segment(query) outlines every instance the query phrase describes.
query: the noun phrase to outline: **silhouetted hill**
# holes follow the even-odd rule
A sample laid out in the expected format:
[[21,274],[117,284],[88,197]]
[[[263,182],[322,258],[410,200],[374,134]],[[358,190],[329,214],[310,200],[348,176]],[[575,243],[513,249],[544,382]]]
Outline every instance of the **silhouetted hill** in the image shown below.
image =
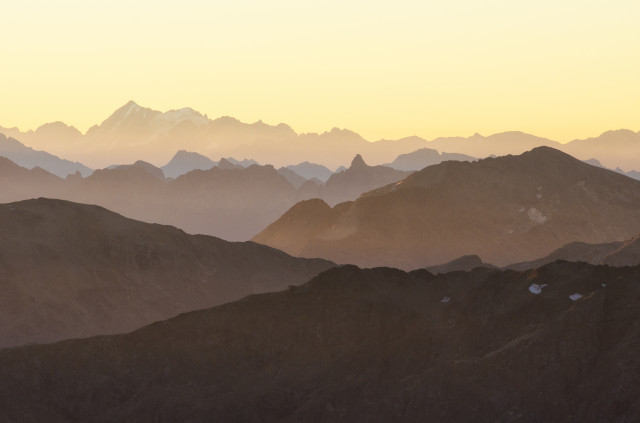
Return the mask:
[[[540,147],[521,155],[486,159],[475,162],[446,162],[426,168],[397,183],[367,193],[336,211],[315,202],[313,208],[295,206],[253,239],[257,242],[273,246],[295,255],[327,258],[339,263],[353,263],[364,266],[386,265],[408,269],[413,269],[447,262],[463,255],[477,254],[490,263],[502,266],[516,262],[536,259],[570,242],[601,243],[627,239],[640,232],[640,182],[613,172],[586,164],[562,152],[546,147]],[[302,232],[295,229],[301,227],[314,228]]]
[[47,199],[39,199],[0,205],[0,232],[3,238],[0,249],[0,347],[35,342],[48,342],[69,338],[129,331],[158,320],[169,318],[179,313],[231,301],[252,293],[283,289],[289,284],[300,283],[332,265],[328,261],[293,258],[279,251],[252,243],[231,243],[213,237],[188,235],[174,227],[148,224],[128,219],[100,207]]
[[631,422],[640,420],[640,361],[636,358],[640,345],[640,272],[638,268],[613,268],[561,262],[528,272],[477,270],[434,276],[425,271],[408,273],[386,268],[363,270],[350,266],[328,270],[301,286],[277,293],[256,295],[215,308],[188,313],[127,334],[0,350],[0,420],[61,422],[162,421],[210,422],[215,421],[273,422],[323,421],[342,422],[508,421],[529,422]]

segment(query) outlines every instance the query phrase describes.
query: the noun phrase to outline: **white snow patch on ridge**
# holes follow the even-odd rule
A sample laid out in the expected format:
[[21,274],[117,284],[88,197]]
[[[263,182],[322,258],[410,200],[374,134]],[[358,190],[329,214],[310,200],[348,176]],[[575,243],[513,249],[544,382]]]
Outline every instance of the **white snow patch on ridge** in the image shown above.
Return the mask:
[[536,284],[534,283],[529,286],[529,291],[532,293],[537,295],[541,293],[543,288],[547,286],[547,284]]
[[581,298],[582,298],[582,295],[578,293],[575,293],[569,296],[569,297],[572,301],[576,301]]

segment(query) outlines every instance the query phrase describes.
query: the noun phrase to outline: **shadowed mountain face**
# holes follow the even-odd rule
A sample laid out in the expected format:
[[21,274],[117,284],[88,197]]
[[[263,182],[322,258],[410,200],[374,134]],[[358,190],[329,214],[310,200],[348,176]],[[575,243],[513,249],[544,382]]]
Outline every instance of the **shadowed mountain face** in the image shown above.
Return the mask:
[[129,331],[158,320],[169,318],[179,313],[231,301],[252,293],[283,289],[290,284],[303,282],[333,264],[322,260],[310,260],[293,258],[279,251],[252,243],[231,243],[213,237],[188,235],[174,227],[148,224],[128,219],[97,206],[89,206],[57,200],[40,199],[0,205],[0,233],[3,239],[0,250],[0,347],[35,342],[48,342],[68,338]]
[[354,202],[340,205],[333,209],[318,201],[301,203],[293,207],[253,240],[301,256],[327,258],[339,263],[353,263],[365,266],[385,265],[409,269],[444,263],[464,255],[477,254],[490,263],[500,266],[541,257],[570,242],[578,241],[596,243],[628,239],[640,232],[640,182],[616,173],[589,165],[548,147],[540,147],[521,155],[486,159],[471,163],[461,162],[447,162],[426,168],[397,183],[367,193]]
[[498,271],[484,269],[433,276],[424,270],[408,273],[386,268],[362,270],[349,266],[326,271],[304,285],[277,293],[257,295],[212,309],[188,313],[128,334],[1,350],[0,359],[0,420],[63,422],[88,421],[257,421],[422,422],[427,421],[628,422],[640,420],[640,362],[636,356],[640,347],[639,268],[613,268],[558,262],[530,272]]
[[521,270],[525,270],[535,268],[552,262],[558,260],[563,260],[577,262],[586,262],[592,264],[603,264],[613,266],[635,266],[640,265],[640,236],[636,236],[628,240],[621,242],[614,242],[598,244],[590,244],[582,242],[576,242],[568,244],[554,251],[547,256],[536,260],[514,264],[507,266],[508,269]]

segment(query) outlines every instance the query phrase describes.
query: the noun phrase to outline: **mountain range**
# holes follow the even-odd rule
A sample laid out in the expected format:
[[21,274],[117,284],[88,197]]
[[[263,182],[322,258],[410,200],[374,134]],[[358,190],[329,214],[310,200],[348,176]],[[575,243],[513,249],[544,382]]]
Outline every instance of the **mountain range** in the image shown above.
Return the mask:
[[212,119],[190,108],[161,112],[140,106],[131,101],[118,109],[100,124],[92,127],[84,134],[60,121],[44,125],[34,131],[21,132],[16,128],[0,128],[0,132],[36,149],[44,150],[56,155],[84,163],[92,168],[102,168],[114,163],[131,163],[141,158],[157,165],[165,163],[179,150],[194,151],[210,157],[250,157],[260,163],[265,163],[280,167],[303,162],[311,159],[326,167],[335,168],[347,162],[357,154],[361,154],[374,164],[391,163],[397,156],[424,148],[482,158],[494,155],[520,154],[538,146],[548,146],[562,150],[582,160],[596,158],[609,168],[619,167],[627,171],[640,169],[640,133],[627,130],[608,131],[595,138],[575,140],[565,144],[516,131],[483,136],[478,134],[468,137],[454,137],[438,138],[430,141],[414,136],[393,140],[368,141],[353,131],[335,128],[322,134],[308,133],[299,134],[286,124],[269,125],[259,121],[251,124],[243,123],[231,117]]
[[524,272],[479,269],[434,276],[423,270],[410,273],[384,268],[362,270],[350,265],[325,271],[308,282],[281,292],[256,295],[214,308],[187,313],[130,333],[0,350],[0,421],[95,422],[128,421],[191,421],[295,422],[306,421],[366,422],[480,421],[529,422],[630,422],[640,420],[640,361],[636,360],[640,344],[640,268],[618,268],[561,262]]
[[88,176],[94,171],[80,163],[62,159],[45,151],[38,151],[26,146],[15,139],[6,137],[0,132],[0,156],[8,159],[22,167],[29,169],[38,167],[62,178],[74,173],[78,172],[83,176]]
[[163,320],[183,312],[212,306],[235,300],[250,294],[285,289],[288,285],[302,283],[321,271],[333,266],[329,261],[294,258],[274,249],[252,243],[231,243],[214,237],[189,235],[173,227],[149,224],[128,219],[100,207],[43,198],[0,205],[0,290],[0,347],[130,331],[159,320]]
[[[404,178],[408,173],[381,166],[368,166],[358,155],[350,169],[334,175],[324,185],[316,179],[306,180],[288,168],[275,169],[271,166],[249,165],[252,161],[220,160],[207,170],[193,170],[174,179],[165,177],[165,170],[143,161],[97,170],[87,177],[77,173],[62,179],[39,168],[29,170],[18,166],[6,159],[0,159],[0,182],[5,189],[0,193],[0,199],[7,202],[39,197],[58,198],[82,203],[99,205],[132,218],[151,223],[170,224],[193,234],[208,234],[235,241],[248,240],[278,218],[298,201],[316,197],[323,198],[331,204],[357,198],[364,192]],[[196,158],[204,163],[199,157],[186,152],[179,152],[169,164],[174,171],[188,167],[182,158]]]
[[640,233],[640,182],[614,172],[590,165],[549,147],[539,147],[521,155],[485,159],[474,162],[443,162],[412,174],[402,181],[365,193],[356,200],[331,207],[319,199],[298,203],[252,240],[298,256],[322,257],[338,263],[351,263],[363,266],[388,266],[411,269],[444,263],[464,255],[476,254],[490,263],[500,266],[539,258],[570,242],[600,243],[625,240]]

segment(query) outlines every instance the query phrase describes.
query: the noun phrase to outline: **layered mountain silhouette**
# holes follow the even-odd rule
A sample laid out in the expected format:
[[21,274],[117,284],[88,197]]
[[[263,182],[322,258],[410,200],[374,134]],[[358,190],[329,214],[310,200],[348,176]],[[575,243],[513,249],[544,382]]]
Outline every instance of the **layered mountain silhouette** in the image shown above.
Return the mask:
[[520,154],[540,146],[546,146],[561,150],[564,146],[558,142],[518,131],[510,131],[491,135],[485,137],[477,133],[470,137],[443,137],[432,140],[427,143],[427,147],[441,151],[460,153],[474,157],[483,158],[493,155],[499,156],[513,154]]
[[563,146],[563,150],[576,157],[584,160],[592,158],[596,158],[605,166],[609,168],[615,168],[619,167],[627,171],[640,170],[640,132],[635,132],[625,129],[606,131],[598,137],[581,140],[575,140],[570,142]]
[[[298,134],[287,124],[269,125],[259,121],[249,125],[230,117],[212,119],[190,108],[161,112],[140,106],[131,100],[101,123],[91,128],[84,134],[61,122],[46,124],[34,131],[21,132],[16,128],[0,128],[0,133],[17,139],[29,146],[84,163],[94,168],[102,168],[113,163],[129,163],[141,158],[157,165],[165,163],[179,150],[196,151],[208,157],[251,157],[259,162],[280,167],[311,160],[333,169],[343,164],[357,154],[362,154],[373,164],[389,163],[399,155],[413,152],[424,148],[482,158],[494,155],[520,154],[538,146],[548,146],[562,150],[580,159],[598,158],[608,168],[622,167],[626,172],[640,169],[640,134],[629,130],[608,131],[598,137],[561,144],[555,141],[520,132],[513,131],[484,136],[478,134],[468,137],[454,137],[438,138],[430,141],[414,136],[393,140],[368,141],[353,131],[336,128],[319,134],[311,133]],[[400,170],[418,170],[401,167]],[[308,175],[300,174],[309,179]]]
[[166,165],[162,166],[162,171],[166,177],[174,178],[194,170],[209,170],[218,163],[205,156],[194,152],[189,152],[184,150],[180,150],[175,155]]
[[271,166],[252,165],[246,168],[223,159],[210,170],[196,170],[180,176],[174,180],[168,180],[160,177],[162,170],[144,162],[99,171],[75,184],[62,194],[61,198],[79,202],[100,205],[129,217],[147,222],[169,224],[191,233],[214,235],[229,240],[247,240],[302,198],[308,198],[300,195],[298,190]]
[[305,284],[282,292],[257,295],[215,308],[188,313],[127,334],[0,350],[0,421],[74,422],[79,421],[261,421],[413,422],[434,421],[573,421],[577,422],[632,421],[640,420],[640,362],[636,357],[640,346],[639,269],[559,262],[529,272],[478,270],[434,276],[424,270],[410,273],[384,268],[363,270],[350,266],[328,270]]
[[370,166],[366,164],[361,155],[357,154],[352,161],[350,167],[344,171],[333,174],[327,181],[319,197],[323,198],[328,204],[333,205],[346,201],[355,200],[363,193],[371,190],[403,179],[411,173],[409,172],[400,171],[386,166]]
[[219,161],[214,161],[207,157],[198,153],[181,150],[179,150],[167,164],[161,167],[162,170],[165,176],[169,178],[174,178],[195,170],[208,170],[215,166],[219,166],[221,161],[224,160],[229,163],[243,167],[247,167],[257,163],[256,161],[249,159],[244,159],[239,161],[231,157],[229,158],[224,158]]
[[0,205],[0,232],[4,240],[0,245],[0,347],[36,342],[49,342],[69,338],[131,331],[144,325],[171,317],[183,312],[224,303],[254,293],[285,289],[290,284],[299,284],[333,265],[326,261],[293,258],[279,251],[252,243],[231,243],[213,237],[188,235],[175,227],[148,224],[128,219],[100,207],[43,198]]
[[476,254],[488,262],[500,266],[539,258],[570,242],[601,243],[628,239],[640,232],[640,182],[614,172],[592,166],[550,147],[539,147],[521,155],[486,159],[475,162],[446,162],[425,168],[401,181],[365,194],[353,202],[344,203],[332,208],[318,199],[297,204],[253,239],[297,256],[322,257],[341,263],[353,263],[364,266],[385,265],[407,269],[413,269],[447,262],[464,255]]
[[450,160],[461,161],[473,161],[477,160],[476,158],[462,154],[454,153],[440,153],[436,150],[428,148],[423,148],[410,153],[399,155],[394,161],[386,165],[397,170],[410,171],[415,171],[423,169],[425,167],[441,163],[441,162]]
[[49,195],[54,196],[61,192],[67,184],[64,180],[38,167],[30,169],[20,166],[5,157],[0,157],[0,190],[0,202],[9,202],[22,200],[26,198],[37,197],[43,195]]
[[333,173],[333,172],[324,166],[306,161],[295,165],[290,165],[286,167],[306,179],[312,179],[314,178],[322,182],[326,182]]
[[299,201],[311,198],[322,198],[331,204],[358,198],[362,193],[405,177],[407,173],[382,166],[367,166],[359,155],[348,170],[335,175],[325,184],[314,178],[308,180],[288,168],[275,169],[271,166],[254,165],[251,160],[220,159],[208,170],[193,170],[176,178],[166,178],[165,170],[176,175],[185,159],[192,158],[203,164],[202,156],[180,151],[167,167],[161,168],[140,160],[128,165],[115,165],[96,171],[84,179],[79,171],[63,180],[39,168],[29,171],[5,159],[0,164],[0,173],[5,168],[4,184],[6,188],[0,195],[0,200],[13,201],[41,197],[57,198],[102,206],[131,218],[148,222],[174,225],[188,232],[218,236],[228,240],[241,241],[250,239]]
[[59,177],[64,178],[70,174],[74,174],[78,172],[83,176],[88,176],[94,171],[80,163],[62,159],[44,151],[38,151],[26,146],[15,139],[6,137],[0,132],[0,157],[4,157],[19,165],[28,169],[32,169],[38,167],[47,171]]

